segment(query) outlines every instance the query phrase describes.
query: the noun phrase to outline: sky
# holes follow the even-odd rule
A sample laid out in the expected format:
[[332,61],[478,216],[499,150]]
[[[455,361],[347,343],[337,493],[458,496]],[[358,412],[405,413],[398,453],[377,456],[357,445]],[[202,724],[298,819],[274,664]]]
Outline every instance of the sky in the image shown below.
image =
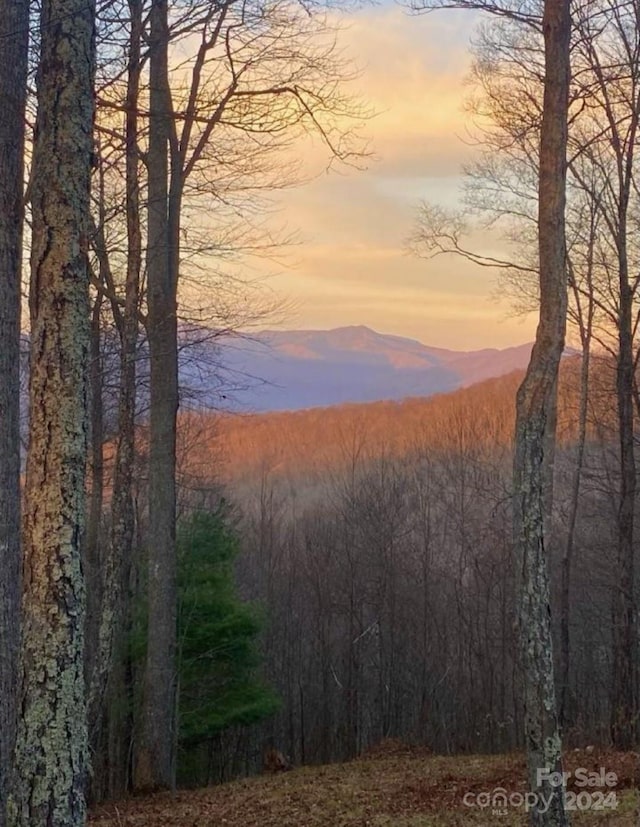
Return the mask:
[[321,174],[305,185],[278,195],[278,218],[297,233],[299,242],[289,260],[271,279],[270,286],[293,306],[278,326],[286,328],[324,328],[363,324],[382,332],[412,337],[430,345],[460,349],[510,346],[533,340],[536,320],[514,318],[507,301],[497,300],[495,273],[446,255],[428,261],[414,258],[405,252],[405,240],[411,229],[418,200],[423,198],[452,208],[460,201],[461,167],[471,156],[468,115],[464,113],[465,81],[470,65],[468,42],[477,21],[468,11],[445,11],[420,17],[410,16],[399,6],[386,4],[353,12],[340,41],[360,72],[352,87],[377,114],[364,127],[375,158],[367,162],[365,171],[346,169]]

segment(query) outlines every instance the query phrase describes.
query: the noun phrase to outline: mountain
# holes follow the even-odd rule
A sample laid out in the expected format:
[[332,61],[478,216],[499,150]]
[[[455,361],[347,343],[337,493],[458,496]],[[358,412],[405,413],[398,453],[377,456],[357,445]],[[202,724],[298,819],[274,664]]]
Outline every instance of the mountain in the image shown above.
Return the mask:
[[[181,415],[179,431],[183,442],[183,467],[198,480],[209,480],[212,473],[227,484],[259,485],[264,473],[326,496],[326,490],[317,484],[327,470],[338,471],[352,465],[355,457],[363,461],[381,456],[397,458],[423,451],[452,456],[490,454],[496,462],[502,457],[509,464],[515,424],[516,394],[524,374],[523,368],[449,392],[430,396],[313,408],[245,414],[184,411]],[[615,365],[610,359],[593,355],[592,359],[589,438],[602,439],[602,433],[613,433],[615,429],[610,401],[615,389]],[[577,419],[581,382],[581,362],[579,358],[566,358],[561,366],[558,395],[558,444],[572,444],[577,436]]]
[[324,330],[263,331],[249,339],[222,337],[211,343],[204,338],[193,348],[185,348],[181,366],[181,379],[195,394],[200,401],[216,408],[219,404],[221,384],[232,389],[227,395],[233,406],[244,410],[263,411],[292,410],[354,402],[401,399],[413,396],[428,396],[457,389],[525,367],[531,352],[531,343],[500,350],[457,351],[427,346],[413,339],[379,333],[363,325]]

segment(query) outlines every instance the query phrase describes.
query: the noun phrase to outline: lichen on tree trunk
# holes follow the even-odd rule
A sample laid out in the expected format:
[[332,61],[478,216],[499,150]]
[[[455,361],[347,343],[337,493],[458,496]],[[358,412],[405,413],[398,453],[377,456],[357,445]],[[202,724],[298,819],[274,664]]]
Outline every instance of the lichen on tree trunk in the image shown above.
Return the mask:
[[23,625],[18,702],[21,709],[9,806],[9,825],[84,825],[86,811],[84,795],[88,763],[84,663],[85,593],[80,556],[85,506],[85,473],[87,442],[87,378],[89,330],[87,249],[93,113],[94,9],[91,0],[44,0],[41,12],[41,50],[38,80],[38,110],[33,157],[31,277],[30,298],[31,322],[30,423],[25,492],[23,547],[24,564]]

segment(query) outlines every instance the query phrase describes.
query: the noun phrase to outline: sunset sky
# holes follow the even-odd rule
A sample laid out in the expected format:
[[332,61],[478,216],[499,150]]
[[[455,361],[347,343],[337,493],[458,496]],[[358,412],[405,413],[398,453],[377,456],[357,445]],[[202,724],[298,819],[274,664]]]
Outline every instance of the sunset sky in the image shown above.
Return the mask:
[[378,114],[365,126],[376,160],[369,162],[367,170],[324,173],[308,184],[279,196],[280,215],[291,229],[298,229],[300,241],[288,266],[275,275],[270,285],[294,304],[281,327],[323,328],[362,323],[384,332],[413,337],[431,345],[464,349],[517,344],[533,339],[535,321],[511,318],[508,303],[496,301],[495,274],[447,256],[428,261],[408,257],[403,248],[419,198],[454,206],[458,199],[462,163],[470,157],[468,116],[464,113],[465,79],[469,66],[468,44],[477,18],[467,12],[449,11],[414,18],[397,6],[385,4],[355,11],[340,39],[362,74],[353,85]]

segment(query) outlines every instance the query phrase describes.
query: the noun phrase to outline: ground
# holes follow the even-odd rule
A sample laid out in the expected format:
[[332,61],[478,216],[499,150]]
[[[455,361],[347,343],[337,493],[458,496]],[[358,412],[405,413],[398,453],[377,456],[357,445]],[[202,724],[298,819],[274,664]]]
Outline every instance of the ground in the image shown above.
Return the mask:
[[[274,776],[262,776],[200,790],[158,795],[99,806],[93,813],[89,824],[99,827],[451,827],[459,825],[512,827],[528,824],[525,810],[518,804],[525,789],[525,764],[523,756],[434,756],[422,751],[389,744],[354,761],[342,764],[301,768]],[[640,823],[638,816],[637,754],[589,750],[567,753],[564,769],[571,773],[568,788],[575,807],[571,822],[578,827],[634,827]],[[510,799],[505,807],[485,803],[481,793],[491,794],[502,787]],[[604,779],[601,769],[616,776]]]

